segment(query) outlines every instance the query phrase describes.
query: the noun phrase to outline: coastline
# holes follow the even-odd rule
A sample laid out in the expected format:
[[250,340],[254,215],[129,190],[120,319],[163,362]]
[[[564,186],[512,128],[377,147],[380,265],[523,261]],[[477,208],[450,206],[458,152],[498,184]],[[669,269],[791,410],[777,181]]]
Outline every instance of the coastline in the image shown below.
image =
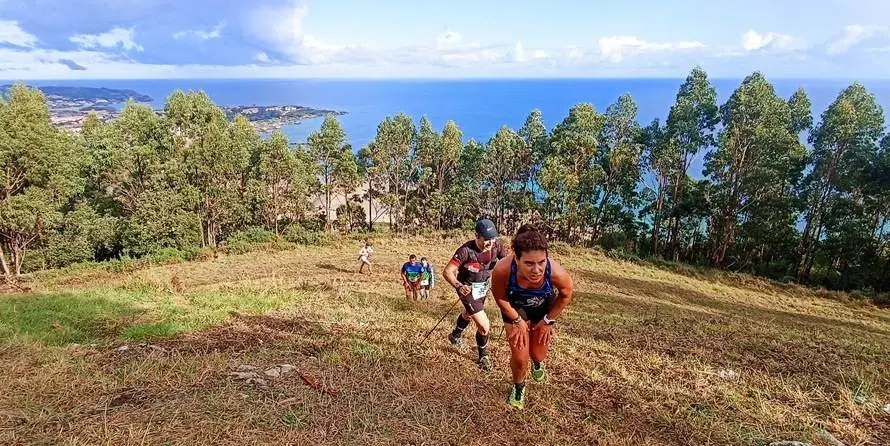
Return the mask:
[[[132,100],[139,104],[151,106],[154,101],[152,97],[129,89],[117,89],[93,87],[35,86],[28,85],[29,88],[35,88],[43,92],[46,97],[52,124],[63,130],[78,133],[87,117],[93,113],[104,123],[117,119],[121,114],[123,106],[127,101]],[[343,111],[320,109],[299,105],[286,104],[276,105],[252,105],[219,106],[225,113],[228,120],[232,120],[239,114],[245,116],[257,131],[262,134],[268,134],[279,130],[286,125],[296,125],[308,120],[315,119],[331,115],[339,116],[348,113]],[[12,84],[0,85],[0,94],[6,96]],[[157,114],[162,115],[164,110],[153,109]]]

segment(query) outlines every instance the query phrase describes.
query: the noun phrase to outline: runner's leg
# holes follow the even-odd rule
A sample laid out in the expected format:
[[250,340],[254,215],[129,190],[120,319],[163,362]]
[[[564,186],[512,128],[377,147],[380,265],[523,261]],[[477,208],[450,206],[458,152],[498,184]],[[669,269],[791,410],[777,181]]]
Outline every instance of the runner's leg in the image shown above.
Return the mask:
[[468,304],[463,300],[461,300],[461,310],[455,322],[455,326],[451,333],[448,336],[449,342],[454,346],[461,350],[465,348],[463,338],[463,334],[465,330],[471,322],[471,318],[468,314]]
[[[529,348],[529,355],[532,361],[533,361],[537,364],[543,363],[547,359],[549,347],[549,343],[541,343],[537,341],[537,336],[532,332],[530,333]],[[552,331],[551,334],[552,337]]]
[[490,323],[487,315],[484,310],[476,313],[471,316],[477,328],[476,335],[477,350],[480,358],[487,355],[487,344],[489,339],[490,327]]
[[[530,345],[527,345],[521,349],[514,348],[511,344],[511,357],[510,361],[513,383],[516,384],[524,384],[529,369]],[[508,338],[513,331],[520,328],[511,324],[507,324],[506,330]]]

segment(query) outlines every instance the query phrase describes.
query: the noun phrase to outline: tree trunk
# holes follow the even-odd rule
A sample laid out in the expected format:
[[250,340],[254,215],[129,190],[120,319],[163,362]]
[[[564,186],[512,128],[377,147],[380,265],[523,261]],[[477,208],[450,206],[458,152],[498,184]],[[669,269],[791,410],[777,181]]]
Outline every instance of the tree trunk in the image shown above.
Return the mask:
[[333,233],[333,227],[331,223],[330,210],[331,212],[331,193],[330,189],[331,187],[330,183],[328,179],[326,179],[325,194],[325,224],[327,229],[329,233]]
[[658,255],[660,228],[664,198],[664,188],[660,186],[656,202],[655,211],[653,217],[652,246],[652,254]]
[[346,207],[347,224],[347,228],[348,232],[352,232],[351,210],[351,206],[350,206],[348,194],[349,192],[347,188],[344,188],[343,194],[344,196],[344,203]]
[[593,229],[592,240],[594,242],[599,238],[601,231],[600,227],[604,210],[610,199],[614,189],[614,186],[610,183],[608,183],[604,195],[600,203],[595,220],[593,225]]
[[203,217],[201,217],[200,220],[199,228],[201,233],[200,236],[201,236],[202,248],[206,248],[207,246],[206,239],[205,221]]
[[21,268],[23,261],[25,252],[24,248],[17,247],[13,247],[14,276],[16,278],[21,278]]
[[814,205],[806,224],[804,233],[801,242],[801,259],[797,274],[799,283],[804,283],[808,282],[814,254],[813,250],[821,232],[821,228],[822,224],[821,219],[824,212],[824,206],[831,193],[830,187],[821,192],[818,200]]
[[13,275],[9,265],[7,261],[6,256],[4,250],[2,246],[0,246],[0,266],[2,266],[2,270],[6,281],[9,282],[13,282]]
[[443,198],[444,198],[444,172],[441,172],[438,179],[439,194],[439,198],[440,202],[439,205],[439,209],[437,225],[437,230],[441,230],[442,228],[443,215],[445,210]]
[[368,187],[368,228],[369,232],[373,232],[373,211],[372,207],[373,199],[373,192],[371,180],[369,174]]
[[[681,217],[672,211],[669,222],[669,231],[666,251],[665,252],[665,257],[676,258],[676,253],[679,234],[680,220]],[[678,171],[674,181],[672,202],[674,209],[681,202],[684,191],[684,187],[686,172],[685,168],[686,164],[686,156],[684,153],[684,170]]]

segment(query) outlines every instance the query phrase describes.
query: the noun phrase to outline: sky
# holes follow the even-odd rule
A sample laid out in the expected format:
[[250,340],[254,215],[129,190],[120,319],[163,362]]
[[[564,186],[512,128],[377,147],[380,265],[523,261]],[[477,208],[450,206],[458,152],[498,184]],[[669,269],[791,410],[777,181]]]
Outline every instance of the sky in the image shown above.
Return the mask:
[[186,0],[0,0],[0,78],[17,80],[62,79],[235,78],[476,78],[681,77],[698,64],[713,77],[740,78],[757,69],[775,78],[890,79],[890,0],[621,0],[617,1],[567,0],[437,0],[251,0],[190,1]]

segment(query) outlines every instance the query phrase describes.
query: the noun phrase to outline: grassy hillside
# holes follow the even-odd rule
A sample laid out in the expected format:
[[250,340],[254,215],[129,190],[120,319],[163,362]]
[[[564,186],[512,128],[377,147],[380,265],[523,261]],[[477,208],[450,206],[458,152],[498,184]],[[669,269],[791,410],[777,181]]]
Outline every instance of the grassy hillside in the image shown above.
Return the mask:
[[[409,253],[429,256],[440,270],[460,239],[377,240],[374,276],[354,274],[358,241],[341,241],[332,246],[261,252],[139,269],[90,268],[38,275],[27,294],[0,294],[0,358],[5,374],[0,383],[0,444],[506,444],[599,444],[603,445],[720,444],[760,445],[783,439],[831,445],[823,430],[849,445],[890,444],[890,313],[864,303],[826,299],[800,287],[780,288],[758,280],[696,277],[610,259],[592,250],[561,250],[556,254],[574,277],[577,295],[557,328],[548,384],[530,385],[525,411],[515,413],[506,405],[509,351],[497,321],[491,346],[496,370],[487,377],[476,368],[471,353],[461,354],[446,347],[445,336],[457,312],[453,311],[424,345],[416,344],[453,302],[447,287],[440,286],[428,302],[407,303],[397,280],[397,270]],[[296,370],[268,380],[265,389],[228,374],[241,365],[256,366],[261,371],[279,364],[292,364]],[[488,315],[499,322],[495,305],[489,302]]]

